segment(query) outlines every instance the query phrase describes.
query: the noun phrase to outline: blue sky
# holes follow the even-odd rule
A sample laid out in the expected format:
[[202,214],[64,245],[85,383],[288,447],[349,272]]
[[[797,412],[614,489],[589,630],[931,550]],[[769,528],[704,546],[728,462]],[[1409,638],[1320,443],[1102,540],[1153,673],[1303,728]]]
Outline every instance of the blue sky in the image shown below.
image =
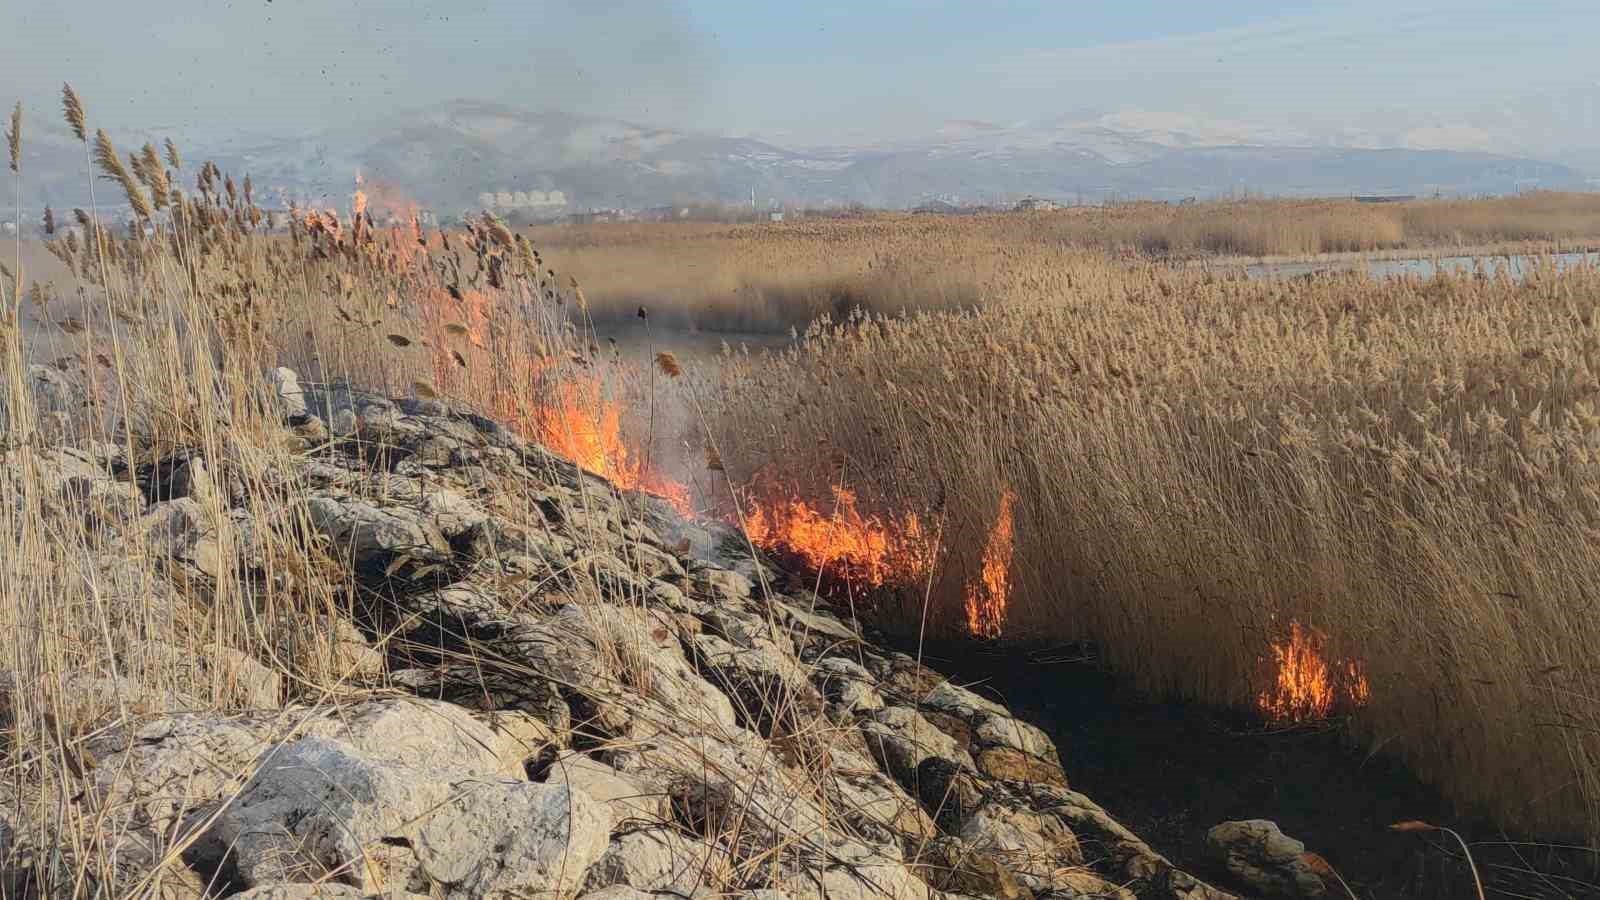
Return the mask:
[[906,138],[932,132],[949,120],[980,120],[1008,125],[1078,114],[1136,111],[1242,123],[1310,136],[1357,130],[1391,140],[1502,144],[1547,155],[1600,144],[1595,115],[1600,78],[1600,4],[1590,0],[1457,0],[1446,2],[1354,0],[1345,3],[1136,0],[1113,2],[937,0],[789,3],[689,0],[238,0],[138,5],[104,0],[12,0],[0,15],[0,93],[10,86],[31,106],[53,108],[60,81],[72,80],[107,125],[314,131],[460,96],[755,135],[798,144]]

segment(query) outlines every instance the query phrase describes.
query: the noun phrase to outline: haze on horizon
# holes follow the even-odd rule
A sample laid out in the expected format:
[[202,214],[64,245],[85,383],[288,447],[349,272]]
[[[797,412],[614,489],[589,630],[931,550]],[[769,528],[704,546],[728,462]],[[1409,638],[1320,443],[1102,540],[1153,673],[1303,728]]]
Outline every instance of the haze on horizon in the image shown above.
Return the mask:
[[1152,0],[1103,4],[887,0],[867,8],[844,2],[786,5],[719,0],[381,0],[359,4],[305,0],[241,0],[185,10],[90,1],[76,4],[19,0],[0,39],[0,79],[33,110],[54,109],[62,80],[71,81],[106,126],[164,128],[182,134],[252,133],[304,135],[462,97],[756,137],[795,147],[905,139],[936,133],[952,120],[1006,126],[1077,114],[1154,127],[1188,127],[1286,142],[1481,150],[1556,159],[1600,161],[1600,5],[1577,0],[1402,2],[1358,0],[1332,12],[1306,0],[1194,4]]

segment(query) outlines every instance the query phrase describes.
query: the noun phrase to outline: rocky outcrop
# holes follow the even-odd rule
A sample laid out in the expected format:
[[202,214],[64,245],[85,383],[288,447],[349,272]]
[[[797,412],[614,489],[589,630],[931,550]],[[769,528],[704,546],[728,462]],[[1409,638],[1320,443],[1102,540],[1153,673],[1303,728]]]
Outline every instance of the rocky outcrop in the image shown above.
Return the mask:
[[[626,494],[481,417],[437,402],[393,401],[343,388],[315,386],[279,369],[269,390],[290,432],[329,435],[281,474],[281,508],[251,512],[303,522],[303,544],[355,579],[350,610],[313,619],[322,658],[346,688],[334,703],[263,666],[285,647],[191,647],[192,665],[238,683],[224,713],[146,711],[89,739],[81,812],[110,817],[180,858],[202,891],[265,898],[425,895],[435,897],[603,897],[744,895],[777,898],[1081,897],[1220,898],[1227,895],[1176,869],[1070,784],[1051,739],[998,704],[867,638],[861,626],[808,592],[777,593],[778,574],[726,525],[687,520],[649,494]],[[188,580],[244,573],[270,590],[273,577],[236,535],[213,541],[208,565],[198,553],[234,501],[216,467],[193,456],[162,471],[163,490],[125,524]],[[108,465],[91,454],[58,459],[59,480],[87,479],[93,492],[117,493]],[[129,631],[129,645],[152,660],[166,652],[155,635]]]

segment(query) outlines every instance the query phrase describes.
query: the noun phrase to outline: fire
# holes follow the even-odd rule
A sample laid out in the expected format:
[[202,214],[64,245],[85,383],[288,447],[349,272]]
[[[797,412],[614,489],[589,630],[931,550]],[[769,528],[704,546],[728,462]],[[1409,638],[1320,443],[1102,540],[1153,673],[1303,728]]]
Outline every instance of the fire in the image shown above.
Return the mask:
[[913,512],[886,517],[861,512],[855,491],[834,485],[832,512],[821,511],[803,499],[792,496],[765,504],[752,500],[744,525],[753,543],[768,549],[792,554],[816,572],[828,572],[870,588],[889,584],[912,585],[928,576],[938,555],[937,541],[927,533],[919,516]]
[[536,410],[538,439],[549,449],[568,458],[586,470],[606,478],[622,490],[639,490],[661,497],[683,515],[694,515],[689,487],[672,480],[644,464],[631,453],[623,437],[623,409],[620,403],[605,396],[598,379],[574,375],[554,383],[552,395]]
[[352,196],[352,220],[359,220],[366,213],[368,204],[367,194],[362,190],[363,180],[362,174],[358,170],[355,175],[355,189]]
[[1296,724],[1326,719],[1340,707],[1358,708],[1370,700],[1371,688],[1362,663],[1355,660],[1341,660],[1330,663],[1326,653],[1326,636],[1317,630],[1304,627],[1292,620],[1286,640],[1272,642],[1270,663],[1274,668],[1272,684],[1258,695],[1257,706],[1268,720],[1279,723]]
[[972,635],[991,639],[998,638],[1002,633],[1006,616],[1010,590],[1010,572],[1014,549],[1014,522],[1013,509],[1016,499],[1015,495],[1009,488],[1002,493],[999,511],[987,538],[978,579],[967,587],[965,602],[968,630]]

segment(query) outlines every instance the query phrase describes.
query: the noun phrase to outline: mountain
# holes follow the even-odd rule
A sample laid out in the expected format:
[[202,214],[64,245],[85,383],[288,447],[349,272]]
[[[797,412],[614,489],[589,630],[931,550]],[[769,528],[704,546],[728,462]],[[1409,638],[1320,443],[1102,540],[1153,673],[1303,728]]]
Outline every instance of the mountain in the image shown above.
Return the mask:
[[[1471,129],[1430,126],[1407,135],[1313,134],[1295,129],[1208,120],[1182,114],[1083,111],[1051,120],[1006,124],[970,120],[954,121],[926,139],[830,148],[790,149],[757,139],[673,129],[555,111],[530,111],[478,101],[456,101],[393,117],[376,126],[348,126],[305,137],[264,137],[213,132],[193,137],[187,156],[214,159],[227,172],[252,174],[259,197],[345,205],[357,174],[445,215],[480,206],[480,194],[521,192],[539,215],[597,207],[654,207],[700,201],[747,202],[751,195],[785,204],[861,203],[887,207],[913,206],[935,196],[1002,201],[1026,195],[1095,201],[1111,196],[1169,199],[1249,193],[1276,195],[1345,195],[1353,193],[1507,193],[1528,187],[1586,189],[1583,174],[1564,164],[1439,146],[1450,142],[1479,143]],[[67,135],[46,133],[29,152],[24,202],[62,207],[84,203],[81,147]],[[125,150],[157,135],[132,135]],[[1412,146],[1382,147],[1384,139]]]

